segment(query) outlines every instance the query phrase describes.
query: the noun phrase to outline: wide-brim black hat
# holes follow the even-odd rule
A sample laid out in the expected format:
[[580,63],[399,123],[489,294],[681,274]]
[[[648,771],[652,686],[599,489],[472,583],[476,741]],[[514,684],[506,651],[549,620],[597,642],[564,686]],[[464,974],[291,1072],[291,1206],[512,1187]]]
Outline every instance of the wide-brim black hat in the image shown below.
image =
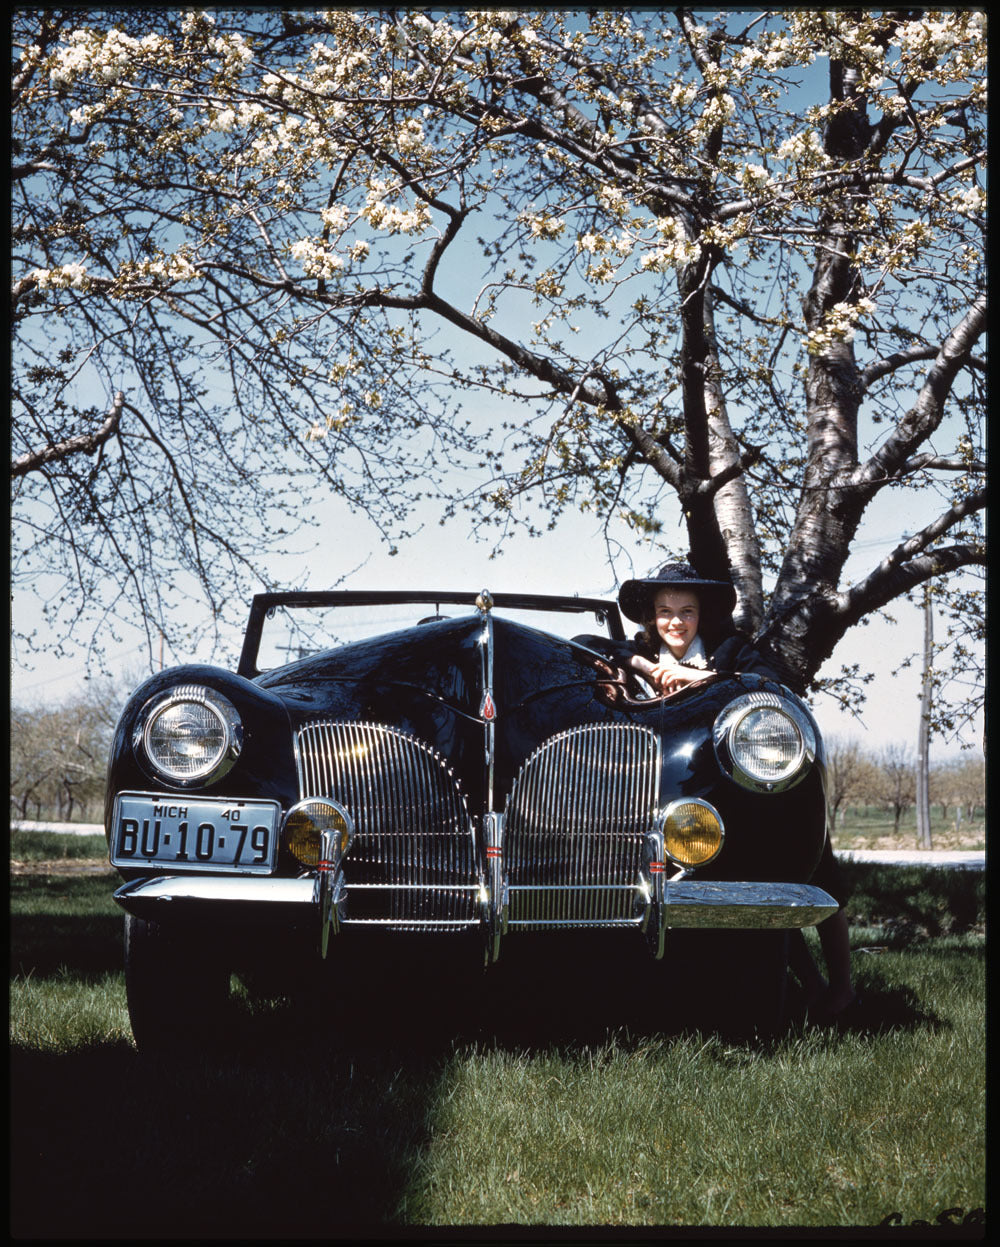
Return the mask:
[[657,592],[666,588],[689,589],[696,593],[704,610],[731,615],[736,603],[736,591],[729,581],[705,580],[694,569],[685,563],[668,563],[646,579],[627,580],[620,589],[618,601],[620,609],[628,619],[643,625],[652,617],[652,600]]

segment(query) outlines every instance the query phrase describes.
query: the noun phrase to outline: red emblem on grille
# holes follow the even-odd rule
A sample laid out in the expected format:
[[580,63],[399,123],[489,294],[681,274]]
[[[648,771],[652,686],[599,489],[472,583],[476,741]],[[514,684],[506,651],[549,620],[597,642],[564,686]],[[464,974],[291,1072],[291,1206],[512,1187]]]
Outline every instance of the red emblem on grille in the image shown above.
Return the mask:
[[486,721],[492,721],[496,715],[496,708],[490,693],[486,693],[481,708],[481,717]]

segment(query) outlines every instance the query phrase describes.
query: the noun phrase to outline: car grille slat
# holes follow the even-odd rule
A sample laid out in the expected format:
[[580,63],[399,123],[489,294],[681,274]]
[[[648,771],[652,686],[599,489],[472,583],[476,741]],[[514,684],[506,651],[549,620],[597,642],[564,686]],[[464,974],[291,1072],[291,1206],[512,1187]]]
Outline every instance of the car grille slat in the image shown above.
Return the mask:
[[504,848],[510,894],[509,927],[636,926],[642,919],[643,903],[639,889],[646,835],[655,828],[660,766],[660,741],[651,730],[627,724],[600,724],[571,729],[548,740],[525,761],[511,791],[506,810]]
[[346,807],[354,823],[356,838],[345,862],[348,903],[344,922],[380,924],[400,929],[454,928],[476,924],[479,883],[474,832],[462,789],[447,763],[428,745],[394,727],[373,723],[319,721],[305,724],[296,734],[296,753],[300,798],[328,796]]

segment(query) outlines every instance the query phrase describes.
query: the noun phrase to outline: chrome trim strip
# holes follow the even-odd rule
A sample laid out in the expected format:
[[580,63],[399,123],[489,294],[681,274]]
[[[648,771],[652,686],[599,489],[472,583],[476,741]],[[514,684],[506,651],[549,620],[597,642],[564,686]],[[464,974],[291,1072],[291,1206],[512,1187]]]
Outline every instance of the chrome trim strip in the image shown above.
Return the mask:
[[345,913],[346,902],[343,869],[344,857],[353,842],[355,834],[350,820],[338,806],[337,811],[345,823],[344,828],[326,828],[322,831],[317,876],[314,887],[314,897],[320,910],[320,955],[326,959],[330,934],[339,934]]
[[662,921],[664,926],[678,928],[793,929],[817,925],[837,911],[838,903],[824,891],[811,885],[784,883],[705,881],[679,879],[665,882]]
[[433,884],[375,883],[351,883],[350,888],[352,893],[366,890],[391,892],[402,891],[431,892],[473,892],[479,894],[479,884]]
[[521,926],[525,929],[540,930],[571,929],[622,929],[636,927],[641,928],[644,921],[644,916],[640,915],[626,920],[620,918],[571,920],[564,918],[545,920],[535,918],[529,923],[515,923],[511,926]]
[[385,918],[367,917],[366,918],[342,919],[342,924],[356,927],[379,926],[396,931],[408,931],[465,930],[480,927],[480,921],[478,917],[466,919],[415,919],[404,921],[394,917]]
[[586,884],[564,885],[546,884],[532,885],[522,884],[517,887],[518,893],[543,892],[562,892],[575,894],[583,892],[599,892],[618,891],[638,894],[641,890],[636,885],[620,884]]
[[487,963],[497,962],[500,952],[500,941],[507,929],[509,902],[508,886],[503,857],[504,829],[504,817],[501,813],[489,811],[484,814],[482,836],[488,886],[484,915],[487,943],[485,953]]
[[216,902],[269,903],[314,905],[315,901],[315,876],[310,875],[292,879],[271,877],[165,876],[132,881],[113,892],[114,899],[123,905],[130,898],[168,902],[172,900],[191,900]]
[[484,724],[486,781],[485,790],[486,794],[485,807],[488,812],[494,810],[495,721],[497,712],[493,689],[494,673],[494,634],[492,613],[493,599],[489,591],[485,589],[477,596],[476,605],[483,617],[483,629],[480,640],[482,665],[482,696],[480,706],[480,718]]

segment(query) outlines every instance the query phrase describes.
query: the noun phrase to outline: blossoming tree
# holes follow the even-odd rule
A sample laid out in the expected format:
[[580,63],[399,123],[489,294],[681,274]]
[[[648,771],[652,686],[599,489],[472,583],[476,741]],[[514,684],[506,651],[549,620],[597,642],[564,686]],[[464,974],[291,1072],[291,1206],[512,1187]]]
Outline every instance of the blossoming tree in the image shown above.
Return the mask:
[[[367,509],[391,539],[419,490],[448,486],[435,467],[467,456],[483,470],[475,510],[516,523],[530,495],[554,516],[570,505],[624,518],[653,546],[680,504],[692,558],[704,575],[730,574],[739,592],[738,618],[797,687],[806,687],[849,628],[929,581],[958,621],[981,622],[968,572],[983,564],[985,19],[977,10],[817,10],[779,12],[607,11],[121,11],[23,11],[15,17],[13,318],[18,341],[14,425],[18,514],[74,572],[77,595],[109,577],[154,615],[170,582],[185,574],[212,596],[251,554],[239,539],[248,511],[269,516],[280,534],[317,482]],[[922,516],[888,556],[849,580],[844,569],[868,510],[886,495]],[[511,415],[501,432],[476,423],[475,396],[501,397]],[[108,400],[97,407],[78,398],[81,375],[101,377]]]

